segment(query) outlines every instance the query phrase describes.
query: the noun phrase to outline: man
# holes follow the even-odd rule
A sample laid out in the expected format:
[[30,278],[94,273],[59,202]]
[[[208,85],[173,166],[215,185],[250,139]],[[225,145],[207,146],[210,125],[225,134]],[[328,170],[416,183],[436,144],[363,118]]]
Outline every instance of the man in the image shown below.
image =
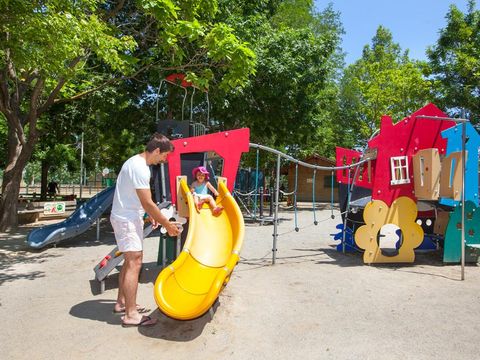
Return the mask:
[[47,191],[49,196],[55,199],[56,194],[59,192],[59,186],[58,184],[54,179],[47,184]]
[[124,255],[124,263],[119,276],[119,288],[117,300],[113,311],[119,313],[124,312],[122,319],[122,326],[150,326],[155,324],[157,320],[140,314],[148,310],[137,305],[136,300],[139,273],[141,269],[143,257],[143,216],[145,212],[150,216],[154,228],[161,224],[165,228],[170,236],[177,236],[179,231],[176,223],[169,221],[160,211],[152,199],[150,187],[150,166],[165,162],[169,153],[174,150],[173,144],[163,135],[155,133],[146,145],[145,151],[130,158],[123,165],[117,179],[110,220],[113,228],[119,249]]

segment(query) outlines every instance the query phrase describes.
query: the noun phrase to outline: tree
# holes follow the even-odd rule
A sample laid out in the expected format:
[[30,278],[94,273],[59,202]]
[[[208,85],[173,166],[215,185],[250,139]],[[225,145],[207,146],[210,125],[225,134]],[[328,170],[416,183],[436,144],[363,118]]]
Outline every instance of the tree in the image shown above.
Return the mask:
[[423,62],[408,59],[408,51],[403,52],[398,44],[394,43],[390,31],[381,25],[372,40],[372,46],[366,45],[363,50],[362,58],[346,68],[340,83],[340,92],[337,119],[337,132],[342,135],[340,145],[349,147],[363,145],[373,135],[378,128],[381,116],[387,114],[399,120],[421,107],[429,100],[430,83],[422,76]]
[[467,13],[463,14],[455,5],[451,6],[446,16],[447,24],[445,28],[441,30],[436,44],[427,50],[430,68],[428,74],[435,80],[435,96],[440,106],[451,111],[453,115],[459,113],[461,108],[468,109],[470,120],[475,123],[480,122],[480,10],[475,10],[477,3],[473,0],[469,0]]
[[278,148],[295,156],[301,152],[316,151],[326,154],[329,148],[333,149],[332,141],[328,134],[330,128],[329,103],[331,92],[335,71],[342,64],[336,56],[342,31],[337,15],[330,7],[318,13],[314,10],[312,0],[290,0],[286,1],[226,1],[224,12],[229,14],[225,21],[235,28],[242,38],[247,39],[251,44],[257,56],[257,72],[242,89],[235,89],[228,93],[215,94],[212,113],[227,127],[237,127],[244,126],[250,128],[252,141]]
[[43,118],[53,104],[75,100],[106,86],[130,79],[147,70],[169,70],[182,69],[188,73],[190,79],[205,87],[212,78],[212,68],[222,70],[218,84],[225,88],[241,85],[254,70],[254,55],[246,45],[233,35],[231,28],[224,24],[211,22],[217,10],[216,0],[180,0],[176,2],[169,0],[140,0],[136,2],[95,0],[46,0],[42,1],[0,0],[0,111],[4,116],[7,124],[8,138],[7,160],[3,176],[2,195],[0,202],[0,232],[17,225],[16,207],[22,173],[41,134],[38,125],[39,118]]

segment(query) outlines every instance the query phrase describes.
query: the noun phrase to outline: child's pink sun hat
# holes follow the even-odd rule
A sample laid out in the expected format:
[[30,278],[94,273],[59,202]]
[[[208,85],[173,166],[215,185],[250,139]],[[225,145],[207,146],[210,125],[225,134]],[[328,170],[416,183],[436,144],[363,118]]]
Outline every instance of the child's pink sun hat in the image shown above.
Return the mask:
[[206,179],[209,180],[209,173],[207,169],[203,166],[198,166],[192,170],[192,174],[195,179],[198,172],[200,172],[205,175]]

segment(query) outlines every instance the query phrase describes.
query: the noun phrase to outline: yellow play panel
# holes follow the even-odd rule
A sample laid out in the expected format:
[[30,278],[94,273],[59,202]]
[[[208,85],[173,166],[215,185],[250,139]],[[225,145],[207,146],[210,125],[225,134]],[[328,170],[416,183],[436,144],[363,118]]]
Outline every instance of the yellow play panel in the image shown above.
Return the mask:
[[[368,203],[364,210],[364,217],[365,225],[361,226],[355,234],[355,241],[358,246],[365,250],[364,255],[364,263],[410,263],[414,261],[415,256],[414,249],[422,243],[424,234],[423,229],[415,222],[417,214],[417,207],[415,202],[411,199],[407,197],[400,197],[394,201],[390,207],[380,200],[374,200]],[[401,237],[402,241],[397,254],[393,256],[386,256],[379,245],[379,236],[383,232],[387,237],[391,231],[382,231],[388,227],[401,230]]]
[[193,197],[186,182],[183,178],[180,182],[180,189],[183,193],[179,200],[187,199],[189,219],[189,229],[184,247],[179,257],[169,266],[162,270],[155,283],[154,290],[155,299],[159,309],[167,315],[175,319],[186,320],[197,318],[207,312],[229,280],[232,272],[239,259],[239,253],[244,239],[244,221],[239,207],[223,182],[219,182],[217,203],[225,208],[219,216],[214,216],[206,204],[198,213],[195,207]]

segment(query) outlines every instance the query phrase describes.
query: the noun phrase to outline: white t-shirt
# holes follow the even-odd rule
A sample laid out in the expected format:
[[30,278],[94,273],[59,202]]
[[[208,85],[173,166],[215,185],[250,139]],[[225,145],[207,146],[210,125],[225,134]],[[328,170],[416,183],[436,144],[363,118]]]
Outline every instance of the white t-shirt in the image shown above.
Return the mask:
[[138,197],[135,189],[150,189],[150,168],[146,163],[146,159],[137,154],[126,161],[122,167],[116,182],[116,187],[112,207],[111,215],[115,220],[124,221],[137,220],[142,218],[144,214],[144,210]]

